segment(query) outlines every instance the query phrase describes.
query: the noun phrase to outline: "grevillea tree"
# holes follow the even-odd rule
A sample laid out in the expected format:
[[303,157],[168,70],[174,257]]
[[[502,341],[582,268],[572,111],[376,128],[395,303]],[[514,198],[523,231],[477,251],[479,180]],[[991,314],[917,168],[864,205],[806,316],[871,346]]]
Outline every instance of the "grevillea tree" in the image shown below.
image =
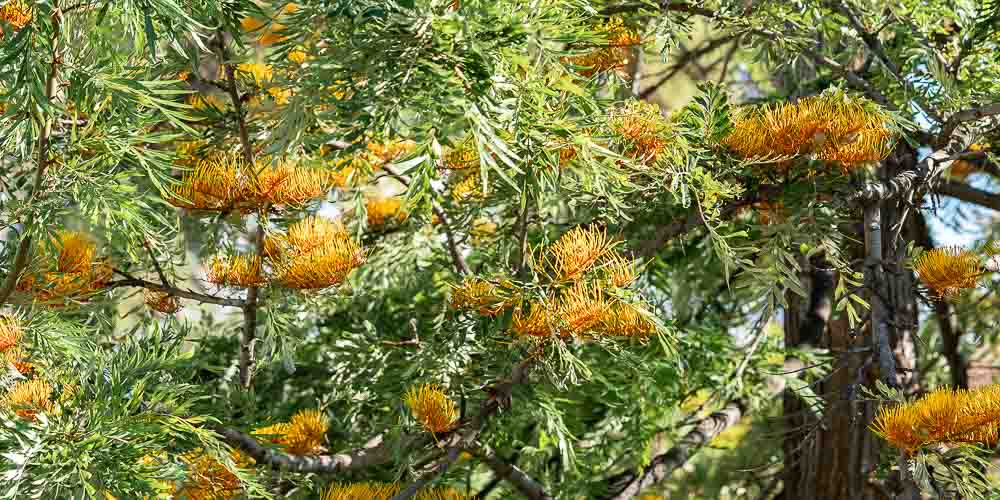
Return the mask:
[[1000,210],[995,188],[1000,107],[1000,2],[935,0],[897,3],[813,0],[799,2],[556,0],[127,0],[0,0],[0,380],[0,495],[12,498],[275,498],[372,499],[721,497],[850,499],[989,496],[989,458],[1000,428],[1000,391],[969,362],[994,359],[997,253],[988,211],[961,242],[932,224],[964,218],[969,208]]

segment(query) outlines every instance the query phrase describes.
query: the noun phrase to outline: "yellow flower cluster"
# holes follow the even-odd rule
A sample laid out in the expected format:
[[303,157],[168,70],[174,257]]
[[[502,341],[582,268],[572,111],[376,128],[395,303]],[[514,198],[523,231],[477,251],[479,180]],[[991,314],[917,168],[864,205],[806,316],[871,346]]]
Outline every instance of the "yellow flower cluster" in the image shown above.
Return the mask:
[[351,271],[365,262],[365,254],[359,243],[353,240],[342,225],[334,221],[318,217],[309,217],[293,224],[286,235],[276,235],[265,240],[265,253],[274,263],[277,281],[284,287],[298,289],[319,289],[338,285],[343,282]]
[[[223,464],[203,450],[197,449],[180,456],[181,460],[187,466],[187,477],[179,491],[175,493],[174,498],[181,498],[191,500],[227,500],[237,497],[242,491],[242,484],[238,477]],[[231,457],[234,463],[240,468],[245,468],[252,465],[252,460],[233,450]]]
[[38,254],[44,269],[38,274],[26,274],[18,281],[17,290],[31,295],[37,300],[46,302],[68,298],[83,300],[85,296],[103,288],[111,280],[112,270],[108,260],[96,258],[96,245],[91,238],[82,232],[70,231],[60,231],[50,242],[50,247],[54,247],[59,253],[55,256],[49,255],[49,249],[44,245],[39,245]]
[[223,211],[235,209],[249,211],[268,205],[300,205],[326,196],[333,183],[329,174],[321,170],[296,166],[286,162],[271,163],[266,157],[251,168],[238,153],[222,153],[197,161],[194,170],[185,175],[173,190],[173,195],[167,201],[178,207],[190,209]]
[[[52,387],[48,382],[38,378],[26,378],[19,381],[10,388],[0,399],[0,410],[11,411],[22,419],[33,421],[38,413],[50,412],[55,407],[51,399]],[[3,359],[3,365],[2,369],[5,373],[12,365],[23,377],[29,377],[33,371],[33,365],[28,361],[24,348],[20,345],[23,335],[23,330],[19,320],[12,316],[0,315],[0,353]]]
[[[0,9],[0,19],[13,27],[15,31],[19,30],[29,23],[33,17],[33,11],[30,5],[24,0],[7,0]],[[0,28],[0,38],[2,38],[3,31]]]
[[279,423],[256,429],[254,434],[263,436],[269,441],[282,447],[285,452],[296,455],[315,455],[324,451],[322,446],[329,427],[329,423],[325,416],[318,410],[304,410],[298,412],[286,423]]
[[645,338],[655,332],[656,328],[652,315],[644,306],[623,300],[618,293],[608,291],[631,286],[638,277],[638,265],[617,252],[615,242],[608,238],[602,229],[577,227],[566,233],[544,251],[533,267],[538,275],[547,277],[550,283],[549,293],[543,298],[524,303],[525,292],[510,280],[500,279],[491,281],[475,277],[466,278],[460,285],[453,286],[450,305],[454,309],[475,311],[484,316],[493,317],[512,307],[511,329],[517,336],[546,337],[553,335],[563,337],[592,335]]
[[913,262],[913,266],[920,281],[938,298],[947,298],[957,295],[961,290],[975,288],[986,272],[979,257],[971,251],[958,247],[944,247],[929,250],[918,256]]
[[482,188],[482,177],[477,172],[466,176],[452,187],[452,198],[456,203],[475,202],[484,200],[486,196]]
[[750,106],[738,109],[735,113],[732,132],[722,143],[744,158],[769,159],[784,162],[810,154],[817,159],[839,163],[845,171],[856,165],[882,160],[890,153],[893,135],[886,125],[889,120],[887,115],[869,102],[839,93],[826,93],[804,98],[794,103],[783,103],[776,105]]
[[178,297],[165,292],[150,290],[145,290],[144,295],[144,302],[146,306],[155,311],[165,314],[173,314],[180,310],[182,306]]
[[479,166],[479,154],[474,140],[470,137],[450,149],[444,154],[443,159],[444,168],[451,170],[463,170],[473,168]]
[[236,255],[227,257],[217,256],[213,258],[207,273],[207,280],[217,285],[244,288],[261,286],[267,283],[267,279],[264,274],[261,257],[254,255]]
[[[333,484],[324,492],[320,500],[389,500],[402,490],[402,486],[396,483],[387,483],[367,482],[365,483]],[[470,500],[474,497],[463,494],[452,488],[442,487],[425,487],[417,492],[413,499],[418,500]]]
[[496,285],[487,280],[475,277],[468,277],[459,286],[452,286],[451,300],[450,305],[453,309],[462,310],[474,310],[484,316],[494,316],[513,305],[516,300],[511,291],[515,289],[514,285],[510,281],[504,280]]
[[625,146],[624,154],[644,162],[650,162],[655,161],[666,153],[669,146],[674,145],[677,139],[673,124],[661,115],[658,105],[644,101],[632,100],[623,107],[613,112],[609,121],[609,125],[613,133],[624,140]]
[[579,67],[578,73],[585,77],[609,71],[615,71],[625,78],[630,76],[624,71],[631,61],[631,55],[632,47],[640,45],[644,42],[639,34],[626,26],[620,18],[615,17],[606,21],[599,29],[606,39],[605,43],[593,51],[580,55],[562,58],[564,62]]
[[403,399],[415,418],[428,432],[435,433],[447,432],[453,428],[458,420],[458,410],[456,404],[436,385],[425,384],[418,387],[413,387],[405,394]]
[[911,403],[881,407],[871,427],[872,431],[897,448],[911,452],[927,446],[939,444],[974,443],[993,444],[997,442],[1000,419],[1000,385],[991,385],[971,390],[938,389]]
[[400,200],[397,198],[383,198],[374,197],[366,199],[367,224],[369,228],[379,228],[391,221],[402,222],[408,218],[408,213],[402,209]]
[[[415,149],[417,145],[412,141],[395,141],[391,142],[369,142],[365,149],[355,154],[351,159],[340,159],[337,163],[337,169],[331,174],[333,186],[343,188],[367,182],[370,174],[382,170],[383,166],[396,161]],[[321,154],[325,153],[321,149]]]

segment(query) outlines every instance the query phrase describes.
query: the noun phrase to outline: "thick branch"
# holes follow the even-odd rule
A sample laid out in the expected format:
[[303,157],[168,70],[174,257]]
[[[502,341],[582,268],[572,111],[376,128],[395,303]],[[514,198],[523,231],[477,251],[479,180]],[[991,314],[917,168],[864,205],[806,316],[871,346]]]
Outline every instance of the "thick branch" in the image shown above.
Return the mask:
[[[469,275],[469,269],[458,247],[457,241],[452,230],[449,219],[444,211],[437,203],[433,203],[431,208],[440,221],[445,233],[447,244],[456,272],[460,276]],[[391,165],[386,165],[382,167],[388,174],[397,180],[406,187],[410,187],[410,179],[396,171]]]
[[961,201],[976,204],[993,210],[1000,211],[1000,195],[976,188],[962,182],[950,181],[942,181],[935,189],[936,193],[951,197]]
[[[393,459],[395,447],[385,443],[381,435],[368,442],[364,447],[344,453],[333,455],[303,456],[286,454],[264,446],[251,436],[237,430],[223,427],[213,429],[230,445],[241,450],[250,456],[259,464],[267,464],[276,469],[305,473],[324,473],[328,474],[359,470],[388,463]],[[414,438],[404,438],[404,440],[414,440]]]
[[941,131],[938,135],[937,146],[944,145],[950,140],[951,136],[957,127],[966,122],[979,120],[991,116],[1000,115],[1000,103],[994,103],[988,105],[961,110],[950,116],[942,126]]
[[487,446],[481,446],[473,449],[473,450],[494,472],[497,476],[510,482],[522,495],[532,500],[551,500],[553,497],[547,493],[541,485],[514,464],[508,462],[497,456],[495,452]]
[[718,411],[711,414],[698,422],[695,428],[686,435],[670,450],[653,458],[647,466],[638,475],[632,469],[609,479],[609,494],[606,500],[627,500],[635,497],[644,489],[664,480],[721,432],[735,424],[742,418],[745,408],[741,401],[733,401]]
[[[5,279],[0,287],[0,305],[4,304],[12,293],[22,272],[27,265],[30,255],[32,243],[30,233],[32,223],[29,219],[24,225],[21,238],[15,254],[14,260]],[[28,198],[29,202],[34,200],[39,194],[46,169],[52,126],[51,118],[36,116],[41,131],[38,138],[36,166],[31,191]],[[55,91],[55,84],[58,76],[59,62],[58,54],[61,19],[61,12],[56,4],[52,17],[52,31],[50,61],[50,70],[45,86],[44,93],[46,100],[51,101]]]

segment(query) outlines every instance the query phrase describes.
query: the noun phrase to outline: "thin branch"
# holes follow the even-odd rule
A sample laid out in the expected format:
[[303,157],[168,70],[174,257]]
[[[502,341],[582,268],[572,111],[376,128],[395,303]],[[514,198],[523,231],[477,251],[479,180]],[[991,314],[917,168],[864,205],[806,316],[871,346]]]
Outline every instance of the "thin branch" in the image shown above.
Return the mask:
[[432,468],[391,498],[391,500],[406,500],[412,498],[423,487],[444,473],[456,461],[460,454],[461,450],[456,447],[451,447],[443,458]]
[[676,62],[667,70],[666,74],[655,83],[641,91],[637,96],[641,99],[647,99],[651,96],[663,85],[669,81],[679,72],[690,63],[709,53],[727,43],[739,35],[727,35],[722,37],[712,40],[697,49],[683,54],[681,59]]
[[[444,211],[437,203],[433,203],[432,208],[433,212],[438,218],[444,230],[448,247],[456,272],[460,276],[464,276],[470,273],[468,266],[458,247],[457,241],[453,233],[449,219],[447,215]],[[386,165],[382,167],[388,174],[397,180],[406,187],[410,187],[410,179],[396,171],[391,165]]]
[[604,498],[608,500],[627,500],[635,497],[643,490],[666,479],[677,469],[721,432],[734,425],[743,417],[745,406],[741,401],[733,401],[698,422],[695,428],[678,441],[674,447],[666,452],[653,458],[645,468],[638,474],[632,469],[607,479],[610,494]]
[[[30,233],[32,223],[29,219],[24,225],[21,238],[13,262],[5,279],[0,289],[0,305],[4,304],[13,292],[16,286],[17,282],[28,263],[30,256],[32,240]],[[35,200],[39,195],[48,160],[52,122],[51,118],[43,118],[40,114],[35,117],[41,130],[38,138],[36,167],[32,184],[31,192],[27,199],[28,203]],[[59,37],[62,18],[62,14],[56,1],[52,16],[52,31],[50,58],[50,70],[45,84],[44,93],[46,100],[51,100],[55,92],[55,86],[60,62],[58,54],[59,46]]]
[[540,484],[515,465],[504,460],[498,456],[492,449],[487,446],[477,446],[470,449],[476,454],[492,469],[498,478],[503,478],[510,482],[523,495],[532,500],[552,500],[552,496],[548,494]]
[[521,200],[522,206],[518,221],[519,241],[519,257],[514,276],[520,279],[525,269],[525,265],[527,260],[528,248],[527,238],[528,230],[528,217],[529,203],[527,191],[527,180],[526,178],[522,189],[522,196]]
[[[837,0],[828,3],[832,8],[846,17],[865,44],[876,56],[882,64],[902,87],[916,96],[921,96],[913,84],[905,79],[895,64],[887,55],[878,37],[867,30],[862,24],[859,19],[845,3]],[[939,123],[943,123],[944,119],[921,99],[914,99],[914,101],[926,115]]]
[[[240,384],[246,390],[252,385],[253,375],[256,363],[254,349],[256,341],[257,313],[258,305],[259,287],[253,286],[248,287],[246,302],[243,307],[244,323],[241,335],[239,360],[240,368]],[[249,168],[253,171],[255,163],[253,149],[250,139],[235,76],[235,68],[229,58],[223,33],[219,31],[217,38],[219,46],[221,63],[224,69],[227,82],[227,91],[233,104],[238,127],[239,138],[242,148],[243,158]],[[262,259],[264,250],[264,235],[269,207],[266,203],[258,213],[257,226],[254,237],[254,246],[257,257]]]
[[840,74],[846,78],[849,84],[865,93],[869,97],[877,103],[891,110],[898,111],[897,107],[883,94],[873,86],[854,72],[833,60],[814,51],[809,49],[803,49],[802,53],[810,57],[815,63],[828,68]]
[[953,181],[943,181],[936,186],[934,191],[939,194],[951,197],[964,202],[976,204],[996,211],[1000,211],[1000,194],[993,193],[973,187],[965,183]]
[[111,289],[121,287],[137,287],[157,291],[165,292],[172,295],[197,301],[203,303],[207,303],[230,307],[235,307],[242,308],[246,305],[244,300],[226,298],[209,295],[143,280],[121,270],[114,269],[114,272],[121,275],[127,279],[110,282],[105,288]]
[[152,250],[148,240],[144,239],[143,241],[143,245],[146,250],[148,254],[156,272],[162,284],[166,286],[171,286],[170,282],[167,277],[159,263],[156,256]]

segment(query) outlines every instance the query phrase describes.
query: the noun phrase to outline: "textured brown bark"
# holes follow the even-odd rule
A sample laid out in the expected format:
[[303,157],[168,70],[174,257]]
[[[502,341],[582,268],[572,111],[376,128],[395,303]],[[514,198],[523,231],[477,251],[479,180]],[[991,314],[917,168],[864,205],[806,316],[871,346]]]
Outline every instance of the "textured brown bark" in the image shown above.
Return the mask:
[[[877,354],[877,338],[869,327],[855,338],[851,336],[846,317],[838,316],[827,323],[822,345],[830,348],[836,359],[833,374],[814,389],[826,404],[821,426],[808,422],[801,398],[788,391],[784,397],[786,434],[784,445],[785,461],[783,499],[876,500],[885,496],[869,483],[878,461],[882,443],[868,429],[877,409],[876,403],[860,400],[860,384],[871,385],[880,375]],[[900,377],[891,376],[905,390],[911,390],[918,382],[914,365],[916,357],[914,337],[918,322],[913,273],[903,267],[906,243],[915,237],[914,207],[908,211],[900,202],[890,201],[881,203],[882,281],[882,303],[888,335]],[[809,272],[808,284],[813,296],[808,300],[792,297],[785,315],[785,342],[788,347],[798,346],[815,338],[816,321],[817,293],[832,294],[832,288],[825,288],[823,280],[818,280],[815,268]],[[912,151],[900,147],[900,151],[884,163],[883,176],[888,179],[915,163]],[[864,249],[859,247],[855,256],[859,261],[864,255]]]

